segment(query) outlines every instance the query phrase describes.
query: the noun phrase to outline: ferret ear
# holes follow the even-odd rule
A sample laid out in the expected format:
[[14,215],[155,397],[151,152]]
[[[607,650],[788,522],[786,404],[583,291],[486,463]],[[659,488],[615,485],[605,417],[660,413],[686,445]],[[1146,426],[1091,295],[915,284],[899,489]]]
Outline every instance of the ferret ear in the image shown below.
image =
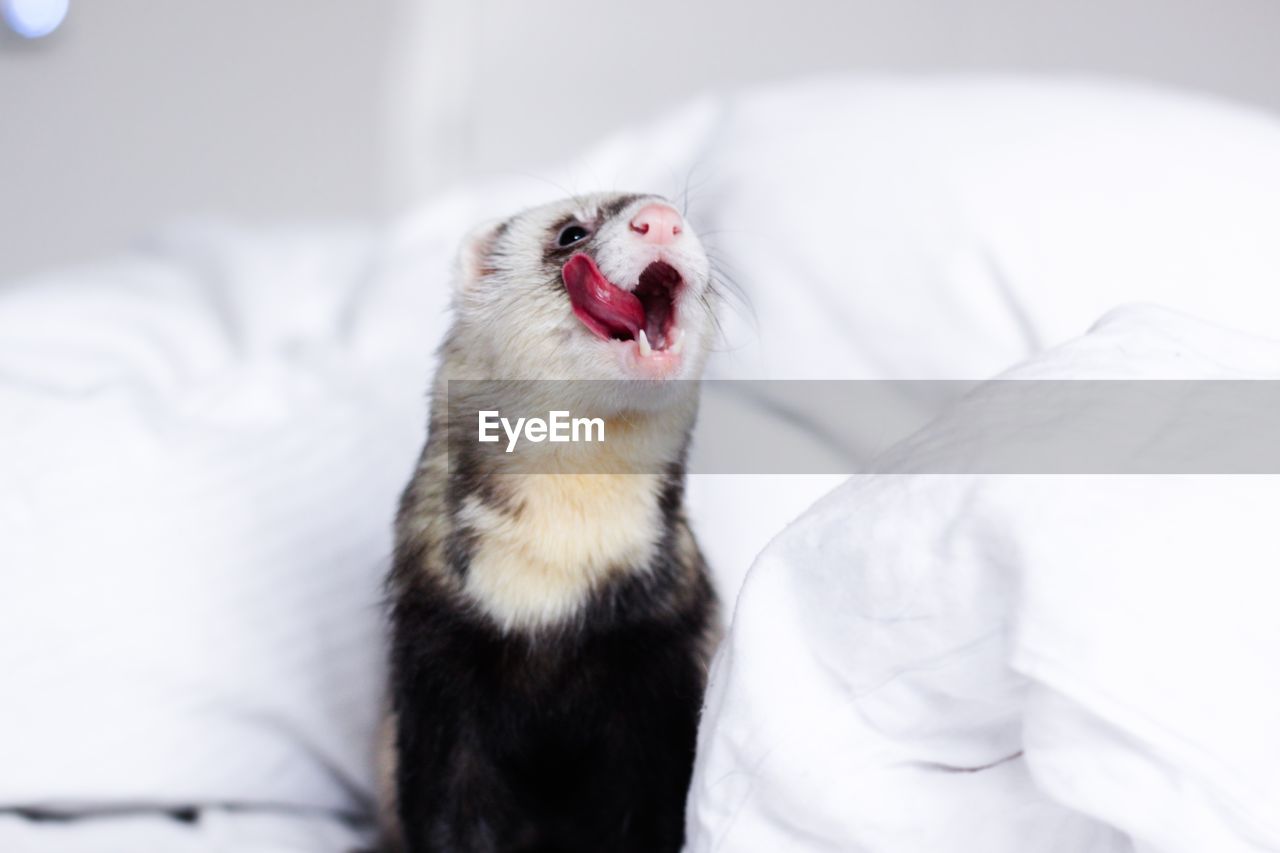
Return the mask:
[[457,278],[457,287],[461,290],[468,288],[493,271],[490,262],[490,257],[497,239],[503,228],[503,220],[494,220],[476,227],[464,238],[457,262],[458,273]]

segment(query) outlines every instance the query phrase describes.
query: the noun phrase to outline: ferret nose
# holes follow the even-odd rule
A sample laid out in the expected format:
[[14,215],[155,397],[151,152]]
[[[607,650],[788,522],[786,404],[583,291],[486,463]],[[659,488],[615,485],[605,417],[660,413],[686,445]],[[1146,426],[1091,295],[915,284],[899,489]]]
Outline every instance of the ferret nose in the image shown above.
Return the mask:
[[660,203],[651,203],[640,209],[630,222],[630,228],[645,242],[658,245],[665,245],[671,243],[683,232],[683,221],[681,215],[669,205]]

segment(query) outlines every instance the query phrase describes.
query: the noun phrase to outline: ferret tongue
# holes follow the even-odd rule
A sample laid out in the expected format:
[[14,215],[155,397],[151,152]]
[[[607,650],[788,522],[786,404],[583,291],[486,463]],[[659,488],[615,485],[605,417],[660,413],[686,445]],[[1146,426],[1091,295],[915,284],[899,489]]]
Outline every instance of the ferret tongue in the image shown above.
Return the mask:
[[563,266],[562,275],[575,314],[592,332],[605,339],[634,339],[646,320],[645,310],[639,299],[631,293],[615,286],[603,276],[591,258],[584,254],[576,254]]

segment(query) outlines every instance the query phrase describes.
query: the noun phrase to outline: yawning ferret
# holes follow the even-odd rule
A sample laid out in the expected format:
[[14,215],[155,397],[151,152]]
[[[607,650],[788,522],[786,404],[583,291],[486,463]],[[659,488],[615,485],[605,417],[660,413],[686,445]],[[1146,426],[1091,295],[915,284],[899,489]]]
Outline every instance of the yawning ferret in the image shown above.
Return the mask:
[[[407,853],[676,853],[683,845],[685,805],[708,659],[717,635],[717,602],[683,507],[684,463],[698,392],[697,380],[709,349],[715,309],[706,254],[681,214],[666,201],[650,195],[604,194],[542,206],[481,230],[463,246],[453,303],[454,323],[441,351],[427,444],[399,508],[394,566],[389,581],[392,609],[390,749],[397,834]],[[540,406],[544,411],[574,407],[603,418],[605,441],[563,448],[543,444],[532,468],[474,441],[474,423],[459,420],[458,413]]]

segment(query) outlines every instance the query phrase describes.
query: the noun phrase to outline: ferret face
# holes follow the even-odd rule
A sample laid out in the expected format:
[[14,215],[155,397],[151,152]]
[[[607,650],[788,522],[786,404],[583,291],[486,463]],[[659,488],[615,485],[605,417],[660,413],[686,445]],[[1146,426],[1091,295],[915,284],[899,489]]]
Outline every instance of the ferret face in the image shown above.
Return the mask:
[[601,194],[566,200],[523,212],[470,238],[462,253],[455,304],[454,344],[464,353],[472,376],[497,379],[542,379],[663,380],[696,378],[701,372],[714,326],[713,295],[709,287],[709,263],[700,242],[680,213],[669,202],[653,195]]

